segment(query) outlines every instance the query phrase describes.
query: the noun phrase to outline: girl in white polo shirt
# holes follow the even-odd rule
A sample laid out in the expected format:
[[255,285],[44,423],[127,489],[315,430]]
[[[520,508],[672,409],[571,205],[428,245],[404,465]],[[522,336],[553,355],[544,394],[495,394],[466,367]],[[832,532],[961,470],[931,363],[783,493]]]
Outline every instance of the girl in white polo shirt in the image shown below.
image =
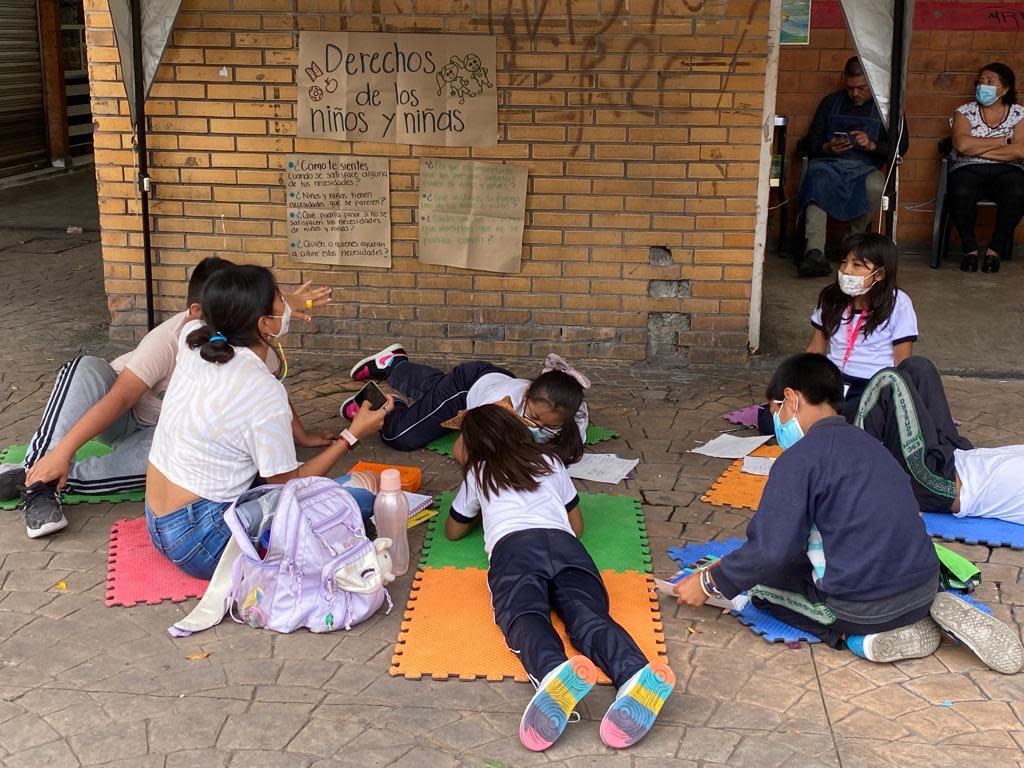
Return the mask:
[[[454,455],[464,467],[464,480],[453,503],[444,531],[449,539],[460,539],[482,520],[485,548],[489,557],[488,582],[496,621],[510,649],[516,653],[537,689],[522,717],[519,731],[522,744],[535,752],[546,749],[560,736],[579,700],[590,691],[597,679],[596,663],[619,689],[599,728],[603,743],[616,749],[631,746],[647,734],[674,684],[675,676],[665,663],[649,663],[629,634],[610,617],[608,595],[596,566],[578,538],[584,528],[576,491],[563,463],[532,438],[522,417],[513,412],[511,400],[505,404],[488,404],[463,412]],[[552,609],[563,619],[570,642],[583,654],[568,660],[562,641],[550,622]]]
[[379,411],[370,411],[368,402],[336,440],[304,465],[297,460],[291,426],[293,416],[283,384],[269,371],[264,359],[287,330],[290,313],[269,269],[250,265],[226,267],[209,279],[202,297],[202,319],[185,323],[179,337],[177,362],[163,401],[161,417],[156,428],[147,472],[145,508],[149,532],[155,547],[189,575],[209,579],[230,536],[222,513],[259,475],[271,483],[283,483],[292,478],[324,475],[362,437],[380,429],[392,399]]
[[861,394],[869,379],[880,370],[897,365],[912,354],[913,345],[918,337],[917,319],[910,297],[898,288],[897,275],[898,250],[890,239],[874,232],[850,235],[843,243],[845,256],[841,262],[836,281],[822,290],[810,321],[814,329],[806,351],[827,355],[840,370],[844,381],[845,404],[841,414],[852,422]]

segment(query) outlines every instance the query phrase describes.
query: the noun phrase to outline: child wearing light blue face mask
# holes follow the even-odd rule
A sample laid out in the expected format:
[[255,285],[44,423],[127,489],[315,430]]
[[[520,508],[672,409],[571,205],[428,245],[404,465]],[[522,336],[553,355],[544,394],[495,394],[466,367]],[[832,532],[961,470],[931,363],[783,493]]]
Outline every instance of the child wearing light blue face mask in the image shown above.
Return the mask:
[[938,593],[939,561],[923,524],[908,476],[880,442],[839,416],[843,384],[838,368],[824,356],[805,352],[785,360],[773,375],[766,392],[784,451],[773,465],[757,509],[747,529],[747,542],[706,571],[702,584],[698,574],[679,581],[674,590],[681,605],[702,606],[711,591],[730,599],[746,591],[758,608],[838,649],[845,647],[870,661],[889,662],[929,655],[940,645],[940,627],[961,640],[994,670],[1010,673],[1021,667],[1022,649],[1016,632],[970,604],[944,592]]

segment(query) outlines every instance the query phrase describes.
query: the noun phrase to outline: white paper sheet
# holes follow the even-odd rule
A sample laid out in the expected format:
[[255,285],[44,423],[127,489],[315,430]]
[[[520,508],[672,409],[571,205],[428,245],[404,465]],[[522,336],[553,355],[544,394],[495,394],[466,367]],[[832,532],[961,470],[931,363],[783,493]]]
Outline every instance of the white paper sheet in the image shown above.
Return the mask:
[[[723,596],[713,596],[707,599],[706,604],[728,610],[741,611],[747,604],[750,598],[744,593],[731,600]],[[658,592],[670,596],[675,597],[674,588],[674,583],[657,578],[653,578]]]
[[622,459],[613,454],[599,454],[585,453],[580,461],[568,468],[569,475],[575,479],[588,480],[612,484],[619,484],[638,464],[640,459]]
[[771,468],[775,461],[775,457],[764,457],[744,456],[741,471],[748,474],[767,476]]
[[729,434],[722,434],[703,445],[690,450],[690,452],[718,458],[736,459],[744,457],[768,441],[772,436],[741,437]]

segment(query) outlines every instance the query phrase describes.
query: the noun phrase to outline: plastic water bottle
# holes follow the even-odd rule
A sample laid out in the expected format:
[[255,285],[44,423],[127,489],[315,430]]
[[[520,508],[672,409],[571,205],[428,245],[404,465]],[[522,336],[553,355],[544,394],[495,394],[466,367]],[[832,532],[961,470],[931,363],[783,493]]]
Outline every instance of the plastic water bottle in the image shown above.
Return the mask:
[[374,516],[379,537],[387,537],[393,541],[390,551],[395,575],[400,576],[407,572],[409,565],[408,521],[409,513],[408,502],[401,486],[401,477],[399,471],[394,469],[387,469],[382,472],[380,478],[380,490],[374,502]]

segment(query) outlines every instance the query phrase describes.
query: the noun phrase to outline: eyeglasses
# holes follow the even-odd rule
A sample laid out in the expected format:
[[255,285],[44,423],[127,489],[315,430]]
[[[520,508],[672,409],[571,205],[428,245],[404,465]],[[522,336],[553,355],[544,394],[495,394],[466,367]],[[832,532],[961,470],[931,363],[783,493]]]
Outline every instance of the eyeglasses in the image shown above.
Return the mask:
[[556,437],[561,433],[562,429],[561,427],[553,428],[539,423],[534,419],[525,413],[525,407],[524,410],[523,419],[546,436],[551,437]]

